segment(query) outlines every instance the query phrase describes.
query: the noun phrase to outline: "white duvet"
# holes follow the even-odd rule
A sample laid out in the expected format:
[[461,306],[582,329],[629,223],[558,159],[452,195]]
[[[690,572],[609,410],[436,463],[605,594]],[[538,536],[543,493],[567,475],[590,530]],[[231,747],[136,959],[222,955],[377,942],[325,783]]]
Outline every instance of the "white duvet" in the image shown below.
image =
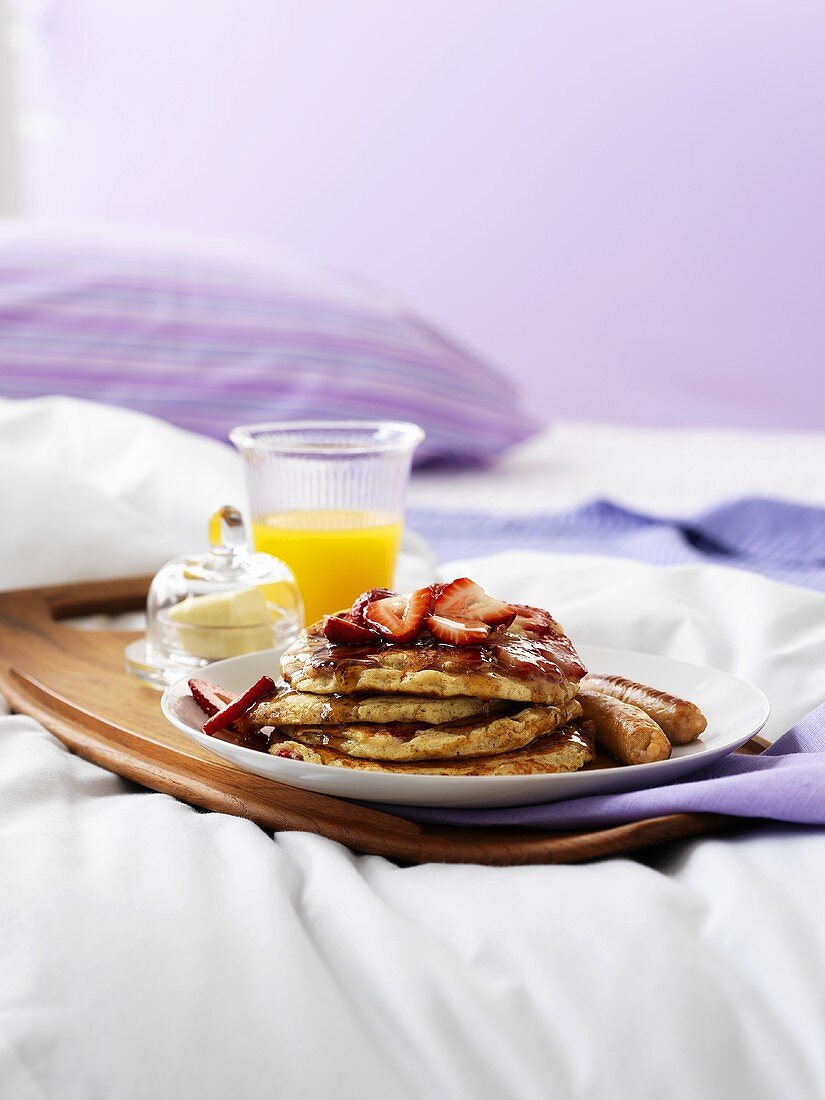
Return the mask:
[[[825,830],[764,827],[741,836],[682,843],[639,860],[615,859],[586,866],[497,869],[438,865],[404,869],[305,833],[269,836],[247,821],[195,811],[167,797],[143,792],[73,756],[28,718],[0,717],[0,1098],[114,1098],[401,1097],[822,1098],[825,1088]],[[237,466],[229,451],[138,417],[62,401],[18,406],[0,402],[0,488],[4,519],[0,572],[4,587],[155,568],[163,557],[199,543],[204,513],[241,492]],[[774,735],[825,697],[825,597],[719,568],[656,569],[636,563],[516,552],[443,569],[467,571],[500,595],[553,606],[575,638],[701,659],[758,681],[772,698]]]

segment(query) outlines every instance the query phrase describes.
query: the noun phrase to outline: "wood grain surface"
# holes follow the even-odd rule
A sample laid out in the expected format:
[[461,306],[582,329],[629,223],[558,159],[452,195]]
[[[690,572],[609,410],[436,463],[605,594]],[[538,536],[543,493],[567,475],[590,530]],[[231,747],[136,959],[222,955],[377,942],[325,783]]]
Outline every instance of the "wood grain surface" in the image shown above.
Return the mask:
[[[238,770],[198,746],[166,722],[160,710],[158,692],[126,673],[123,652],[134,633],[75,630],[63,620],[84,615],[140,610],[144,607],[149,578],[129,578],[65,586],[0,593],[0,688],[16,711],[33,716],[78,755],[146,788],[162,792],[203,809],[248,818],[268,830],[300,830],[322,834],[359,852],[383,855],[401,862],[462,862],[504,865],[535,863],[573,863],[627,853],[687,837],[746,826],[744,819],[708,814],[675,814],[606,829],[568,832],[521,829],[437,827],[419,824],[344,800],[301,790]],[[756,737],[742,751],[760,753],[768,744]]]

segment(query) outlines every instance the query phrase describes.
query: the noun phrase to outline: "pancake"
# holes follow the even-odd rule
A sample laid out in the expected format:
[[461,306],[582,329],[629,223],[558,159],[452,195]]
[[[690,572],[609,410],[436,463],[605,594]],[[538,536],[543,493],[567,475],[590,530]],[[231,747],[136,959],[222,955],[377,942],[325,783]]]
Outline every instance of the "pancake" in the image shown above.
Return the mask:
[[500,713],[508,709],[507,701],[484,700],[463,696],[437,699],[404,695],[370,695],[366,696],[307,693],[283,686],[273,695],[256,704],[245,718],[245,724],[255,728],[266,726],[295,725],[325,726],[358,723],[417,723],[432,725]]
[[576,771],[595,758],[593,741],[585,729],[571,725],[566,725],[518,750],[493,756],[472,757],[459,760],[433,760],[410,763],[391,763],[360,759],[339,753],[329,747],[311,747],[294,740],[275,742],[269,748],[270,753],[321,765],[403,775],[488,776],[512,776]]
[[381,761],[402,762],[498,755],[519,749],[581,715],[581,707],[575,699],[557,708],[553,706],[527,706],[519,708],[512,714],[436,725],[423,725],[419,723],[365,724],[330,726],[276,726],[272,733],[272,740],[295,740],[315,748],[330,748],[345,756]]
[[559,705],[573,698],[585,671],[568,638],[558,629],[541,636],[501,628],[491,635],[489,645],[457,647],[438,643],[426,632],[407,644],[386,644],[379,641],[361,645],[339,645],[326,640],[320,622],[306,629],[281,658],[281,672],[289,684],[298,691],[319,694],[408,694],[444,698],[460,696]]

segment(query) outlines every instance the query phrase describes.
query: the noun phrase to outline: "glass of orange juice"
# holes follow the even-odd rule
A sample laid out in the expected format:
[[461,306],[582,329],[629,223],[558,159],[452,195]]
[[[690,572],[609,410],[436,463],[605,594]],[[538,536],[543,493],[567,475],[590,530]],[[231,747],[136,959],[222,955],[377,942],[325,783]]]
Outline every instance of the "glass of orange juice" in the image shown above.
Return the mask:
[[413,423],[384,421],[297,421],[243,426],[231,430],[230,438],[244,459],[249,501],[248,523],[255,549],[270,553],[291,567],[303,597],[307,624],[349,606],[360,593],[372,587],[391,587],[402,531],[404,499],[414,450],[424,437],[423,431]]

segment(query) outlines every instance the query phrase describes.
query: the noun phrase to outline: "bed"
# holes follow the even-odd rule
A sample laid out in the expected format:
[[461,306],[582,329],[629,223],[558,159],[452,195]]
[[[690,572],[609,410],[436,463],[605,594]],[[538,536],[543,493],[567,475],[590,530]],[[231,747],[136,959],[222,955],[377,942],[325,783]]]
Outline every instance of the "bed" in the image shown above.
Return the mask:
[[[776,737],[825,698],[825,435],[822,431],[821,198],[822,9],[819,5],[352,3],[239,5],[223,0],[194,4],[0,0],[0,208],[60,224],[0,223],[0,589],[152,572],[168,557],[203,544],[205,516],[244,493],[238,459],[221,441],[232,423],[319,414],[413,418],[429,433],[412,485],[401,567],[411,581],[467,572],[506,598],[550,605],[576,639],[661,652],[731,670],[763,686],[774,706],[767,735]],[[821,827],[766,825],[576,867],[398,866],[307,833],[276,834],[139,789],[76,757],[27,717],[0,715],[0,1099],[357,1098],[821,1100],[825,1093],[825,834]],[[791,504],[796,538],[751,544],[760,497]],[[320,276],[281,248],[378,277],[405,297],[375,291],[361,276]],[[503,373],[438,331],[443,325],[499,362]],[[200,240],[207,231],[247,238],[242,251]],[[751,430],[698,429],[695,424],[738,424]]]
[[[295,1096],[544,1098],[549,1096],[819,1098],[825,1090],[825,924],[825,829],[775,825],[579,867],[396,866],[307,833],[268,835],[247,821],[197,811],[168,797],[140,790],[71,754],[29,718],[0,718],[0,1096],[14,1098]],[[0,479],[5,518],[0,567],[4,587],[144,571],[195,539],[213,500],[239,499],[239,464],[229,448],[141,415],[62,398],[0,402]],[[766,686],[774,704],[774,734],[825,698],[825,595],[715,563],[661,564],[512,547],[437,565],[441,576],[467,570],[508,597],[553,601],[571,631],[611,642],[616,635],[744,672]],[[418,471],[410,491],[411,514],[448,547],[481,515],[555,514],[600,500],[651,515],[689,514],[756,491],[825,507],[821,436],[649,431],[560,423],[486,471]],[[628,618],[641,598],[657,609],[659,632],[642,636]],[[406,551],[425,568],[418,543]]]

